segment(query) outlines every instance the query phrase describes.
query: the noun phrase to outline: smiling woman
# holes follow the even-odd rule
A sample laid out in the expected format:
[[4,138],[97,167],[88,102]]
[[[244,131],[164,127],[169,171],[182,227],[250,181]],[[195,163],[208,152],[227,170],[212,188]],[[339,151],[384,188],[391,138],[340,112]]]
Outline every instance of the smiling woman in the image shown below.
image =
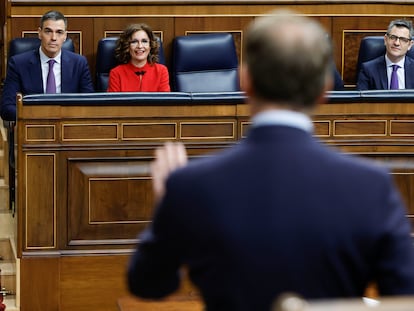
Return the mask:
[[163,65],[158,63],[159,44],[153,33],[152,29],[147,24],[130,24],[123,32],[117,42],[117,46],[115,52],[115,56],[121,64],[111,70],[109,77],[108,92],[170,92],[168,69]]

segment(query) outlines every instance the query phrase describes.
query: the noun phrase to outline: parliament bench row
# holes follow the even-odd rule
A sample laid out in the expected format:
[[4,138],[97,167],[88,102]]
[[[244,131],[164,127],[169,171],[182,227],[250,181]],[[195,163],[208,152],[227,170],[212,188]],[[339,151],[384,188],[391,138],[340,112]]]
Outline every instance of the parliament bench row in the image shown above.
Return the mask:
[[[187,36],[179,36],[174,39],[172,55],[171,74],[170,80],[173,91],[182,92],[228,92],[240,90],[238,72],[239,62],[233,37],[230,33],[212,33]],[[118,37],[110,37],[99,40],[97,48],[95,72],[95,91],[106,91],[108,85],[109,73],[118,63],[115,57],[115,48]],[[369,36],[362,39],[360,45],[357,64],[357,73],[363,62],[373,59],[385,53],[384,40],[382,36]],[[39,38],[14,38],[10,43],[8,57],[12,56],[31,49],[37,48],[40,44]],[[158,37],[159,46],[159,62],[165,65],[165,57],[162,42]],[[74,51],[73,41],[69,38],[63,43],[63,48]],[[414,50],[408,52],[410,56],[414,57]]]
[[[185,36],[180,36],[175,38],[173,48],[173,55],[170,80],[173,91],[184,92],[211,92],[240,91],[238,72],[238,66],[239,64],[233,37],[230,33],[210,33],[208,34]],[[118,37],[110,37],[99,40],[97,50],[95,73],[95,87],[96,91],[107,91],[110,70],[119,64],[115,56],[115,50]],[[15,38],[10,42],[8,56],[9,58],[17,54],[30,50],[37,49],[40,45],[40,39],[29,37],[27,38]],[[157,38],[159,45],[159,63],[165,64],[164,52],[161,39]],[[67,40],[63,43],[62,48],[74,52],[74,45],[71,39],[67,37]]]
[[[235,92],[166,92],[139,92],[111,93],[101,92],[82,94],[41,94],[27,95],[23,97],[23,101],[24,105],[53,105],[56,101],[60,105],[75,106],[80,104],[84,105],[99,106],[114,105],[112,100],[116,100],[116,105],[149,105],[153,104],[162,105],[173,105],[222,104],[244,104],[246,100],[245,92],[237,91]],[[414,103],[414,90],[376,90],[374,91],[331,91],[326,93],[327,103],[379,103],[383,102],[390,103],[394,102],[399,103]]]

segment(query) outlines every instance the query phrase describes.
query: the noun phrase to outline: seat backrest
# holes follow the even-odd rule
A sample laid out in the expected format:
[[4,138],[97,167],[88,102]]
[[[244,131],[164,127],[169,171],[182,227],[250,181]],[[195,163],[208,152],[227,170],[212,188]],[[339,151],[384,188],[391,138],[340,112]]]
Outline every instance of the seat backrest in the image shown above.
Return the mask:
[[[40,39],[35,37],[25,37],[23,38],[15,38],[10,41],[9,45],[8,58],[18,54],[32,50],[38,49],[40,45]],[[62,48],[68,50],[72,52],[74,52],[74,48],[73,41],[68,37],[64,43],[63,42]]]
[[230,33],[211,33],[207,34],[183,36],[176,37],[173,43],[172,78],[175,92],[231,92],[240,90],[238,71],[238,62],[237,55],[233,38]]
[[[368,36],[361,39],[360,45],[357,63],[357,77],[360,70],[362,63],[376,58],[382,55],[385,55],[386,50],[384,42],[384,36]],[[406,54],[414,59],[414,49],[410,49]]]
[[[95,89],[99,92],[104,92],[107,90],[109,77],[109,73],[111,69],[118,65],[118,62],[115,57],[115,50],[118,37],[110,37],[99,40],[97,49],[96,62],[96,85]],[[159,63],[165,64],[165,60],[164,51],[161,40],[157,37],[159,44]]]

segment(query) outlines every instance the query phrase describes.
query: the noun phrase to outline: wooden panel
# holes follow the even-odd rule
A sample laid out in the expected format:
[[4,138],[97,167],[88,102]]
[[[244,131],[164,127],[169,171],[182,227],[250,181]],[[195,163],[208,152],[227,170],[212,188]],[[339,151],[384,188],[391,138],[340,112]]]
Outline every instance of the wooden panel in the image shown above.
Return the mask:
[[343,136],[341,137],[348,136],[356,136],[360,137],[365,136],[383,136],[387,135],[387,120],[335,120],[333,124],[334,126],[333,131],[333,135],[338,137]]
[[414,136],[414,121],[412,120],[391,120],[390,123],[390,135],[393,136]]
[[320,120],[322,121],[314,121],[313,123],[315,136],[322,137],[329,137],[331,134],[331,122],[328,120],[324,121]]
[[85,141],[89,141],[118,140],[118,127],[117,123],[98,123],[68,124],[67,123],[62,125],[62,141],[73,141],[80,140]]
[[118,158],[96,159],[91,158],[87,160],[72,158],[68,164],[69,179],[68,190],[68,245],[131,244],[137,233],[147,226],[151,218],[153,209],[152,185],[149,175],[148,160]]
[[20,311],[46,311],[59,310],[60,297],[59,274],[60,269],[59,260],[57,257],[43,258],[25,258],[20,260],[20,273],[23,277],[20,280]]
[[61,268],[60,279],[61,293],[60,308],[52,310],[69,311],[89,311],[93,310],[106,311],[117,311],[117,298],[123,296],[127,295],[125,273],[129,256],[123,255],[107,255],[105,256],[67,257],[61,258]]
[[29,142],[50,142],[55,140],[56,139],[56,135],[55,131],[56,129],[54,125],[46,125],[40,124],[34,125],[36,124],[31,124],[26,126],[26,141]]
[[177,139],[177,123],[165,123],[161,121],[159,124],[154,122],[150,123],[136,123],[122,124],[122,140],[138,140],[161,139]]
[[236,137],[236,131],[235,133],[236,126],[236,122],[227,121],[219,122],[221,121],[207,122],[180,122],[181,128],[180,132],[181,134],[180,139],[215,139],[213,140],[221,139],[230,139],[234,140]]
[[26,240],[25,249],[43,249],[54,248],[56,245],[55,237],[56,223],[55,186],[56,182],[55,169],[55,154],[26,154],[26,174],[25,178],[26,198],[25,202],[26,210],[25,209]]

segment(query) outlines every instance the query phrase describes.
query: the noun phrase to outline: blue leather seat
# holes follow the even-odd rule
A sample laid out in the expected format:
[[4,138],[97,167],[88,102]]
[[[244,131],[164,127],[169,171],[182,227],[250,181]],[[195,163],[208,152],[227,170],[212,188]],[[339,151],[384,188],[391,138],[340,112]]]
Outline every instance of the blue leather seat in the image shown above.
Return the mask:
[[229,33],[209,33],[211,34],[192,35],[175,37],[173,44],[172,77],[174,90],[180,92],[234,92],[240,90],[238,71],[238,61],[233,36]]
[[[97,49],[96,62],[96,67],[95,71],[96,73],[95,77],[96,81],[95,89],[99,92],[106,92],[108,86],[109,74],[111,69],[118,65],[118,63],[115,57],[115,53],[116,43],[119,37],[110,37],[99,40]],[[159,63],[165,64],[165,59],[164,52],[161,39],[157,38],[159,45]]]
[[[367,36],[362,39],[360,43],[359,53],[358,55],[357,64],[356,79],[358,78],[358,74],[360,70],[362,63],[376,58],[382,55],[385,55],[386,49],[384,43],[384,36]],[[414,49],[410,49],[407,54],[409,56],[414,59]]]
[[[16,38],[11,40],[9,44],[9,47],[8,58],[21,53],[39,48],[40,44],[40,39],[35,37],[27,37],[25,38]],[[63,48],[72,52],[74,52],[74,48],[73,41],[69,38],[68,37],[64,43],[63,42],[62,48]]]

